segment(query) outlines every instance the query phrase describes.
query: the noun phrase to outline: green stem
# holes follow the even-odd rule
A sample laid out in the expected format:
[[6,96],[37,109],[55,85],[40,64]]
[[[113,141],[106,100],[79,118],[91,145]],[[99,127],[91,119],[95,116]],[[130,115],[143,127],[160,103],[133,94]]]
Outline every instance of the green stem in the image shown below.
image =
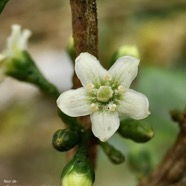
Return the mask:
[[82,131],[81,135],[81,139],[80,140],[78,149],[76,155],[80,155],[87,156],[88,154],[88,145],[90,137],[90,132],[88,131]]

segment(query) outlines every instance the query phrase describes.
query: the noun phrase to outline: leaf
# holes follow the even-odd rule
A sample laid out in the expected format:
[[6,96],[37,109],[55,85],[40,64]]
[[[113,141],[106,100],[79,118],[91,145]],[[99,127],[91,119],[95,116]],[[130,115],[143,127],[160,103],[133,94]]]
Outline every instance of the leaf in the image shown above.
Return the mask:
[[10,0],[0,0],[0,14],[1,14],[5,6],[8,2]]

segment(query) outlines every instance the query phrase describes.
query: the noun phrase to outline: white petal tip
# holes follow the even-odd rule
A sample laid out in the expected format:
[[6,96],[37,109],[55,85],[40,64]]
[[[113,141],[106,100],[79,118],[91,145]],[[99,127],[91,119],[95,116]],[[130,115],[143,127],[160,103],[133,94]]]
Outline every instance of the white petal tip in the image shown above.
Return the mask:
[[82,54],[81,52],[77,58],[76,58],[75,62],[78,62],[82,60],[89,60],[91,58],[92,59],[93,58],[97,59],[96,60],[98,59],[95,58],[96,57],[87,52],[82,52]]
[[102,142],[106,142],[109,138],[100,138],[98,139]]
[[24,39],[28,39],[32,34],[31,30],[27,29],[24,29],[23,32],[23,36],[26,38]]
[[101,142],[105,142],[110,139],[108,138],[112,138],[111,137],[114,133],[112,135],[106,136],[105,135],[105,134],[101,136],[97,136],[96,133],[93,132],[93,133]]
[[21,28],[22,27],[18,24],[14,24],[11,26],[12,30],[20,30]]
[[90,115],[90,117],[92,124],[92,131],[94,135],[98,138],[99,138],[100,141],[105,142],[114,135],[114,133],[118,130],[120,122],[119,120],[118,113],[116,112],[94,112],[94,113]]

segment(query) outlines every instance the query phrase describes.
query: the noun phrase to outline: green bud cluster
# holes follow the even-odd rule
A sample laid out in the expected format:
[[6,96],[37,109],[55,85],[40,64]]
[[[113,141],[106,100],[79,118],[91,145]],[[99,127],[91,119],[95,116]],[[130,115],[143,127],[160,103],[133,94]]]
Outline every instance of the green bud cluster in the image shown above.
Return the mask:
[[63,152],[67,151],[71,149],[76,145],[78,144],[79,140],[79,133],[76,131],[70,130],[72,129],[66,128],[68,129],[60,129],[55,132],[53,136],[52,143],[54,148],[59,151]]
[[55,86],[48,82],[39,70],[35,64],[31,57],[27,51],[21,51],[14,57],[8,57],[4,59],[3,60],[3,67],[6,75],[10,76],[18,80],[31,83],[35,85],[42,91],[47,94],[54,96],[56,99],[59,95],[59,93]]
[[148,123],[143,120],[139,120],[127,119],[120,122],[120,126],[118,130],[118,132],[122,137],[130,139],[136,142],[143,143],[149,141],[154,135],[153,129],[152,128]]

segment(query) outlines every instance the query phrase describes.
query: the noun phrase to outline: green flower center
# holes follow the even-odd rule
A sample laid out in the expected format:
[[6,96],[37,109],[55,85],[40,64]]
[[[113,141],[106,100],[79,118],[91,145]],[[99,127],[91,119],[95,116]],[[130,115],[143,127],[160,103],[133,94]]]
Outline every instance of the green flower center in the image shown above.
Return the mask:
[[109,86],[100,86],[100,87],[97,92],[97,100],[104,102],[105,102],[109,101],[110,97],[111,99],[113,95],[113,91],[111,87]]

